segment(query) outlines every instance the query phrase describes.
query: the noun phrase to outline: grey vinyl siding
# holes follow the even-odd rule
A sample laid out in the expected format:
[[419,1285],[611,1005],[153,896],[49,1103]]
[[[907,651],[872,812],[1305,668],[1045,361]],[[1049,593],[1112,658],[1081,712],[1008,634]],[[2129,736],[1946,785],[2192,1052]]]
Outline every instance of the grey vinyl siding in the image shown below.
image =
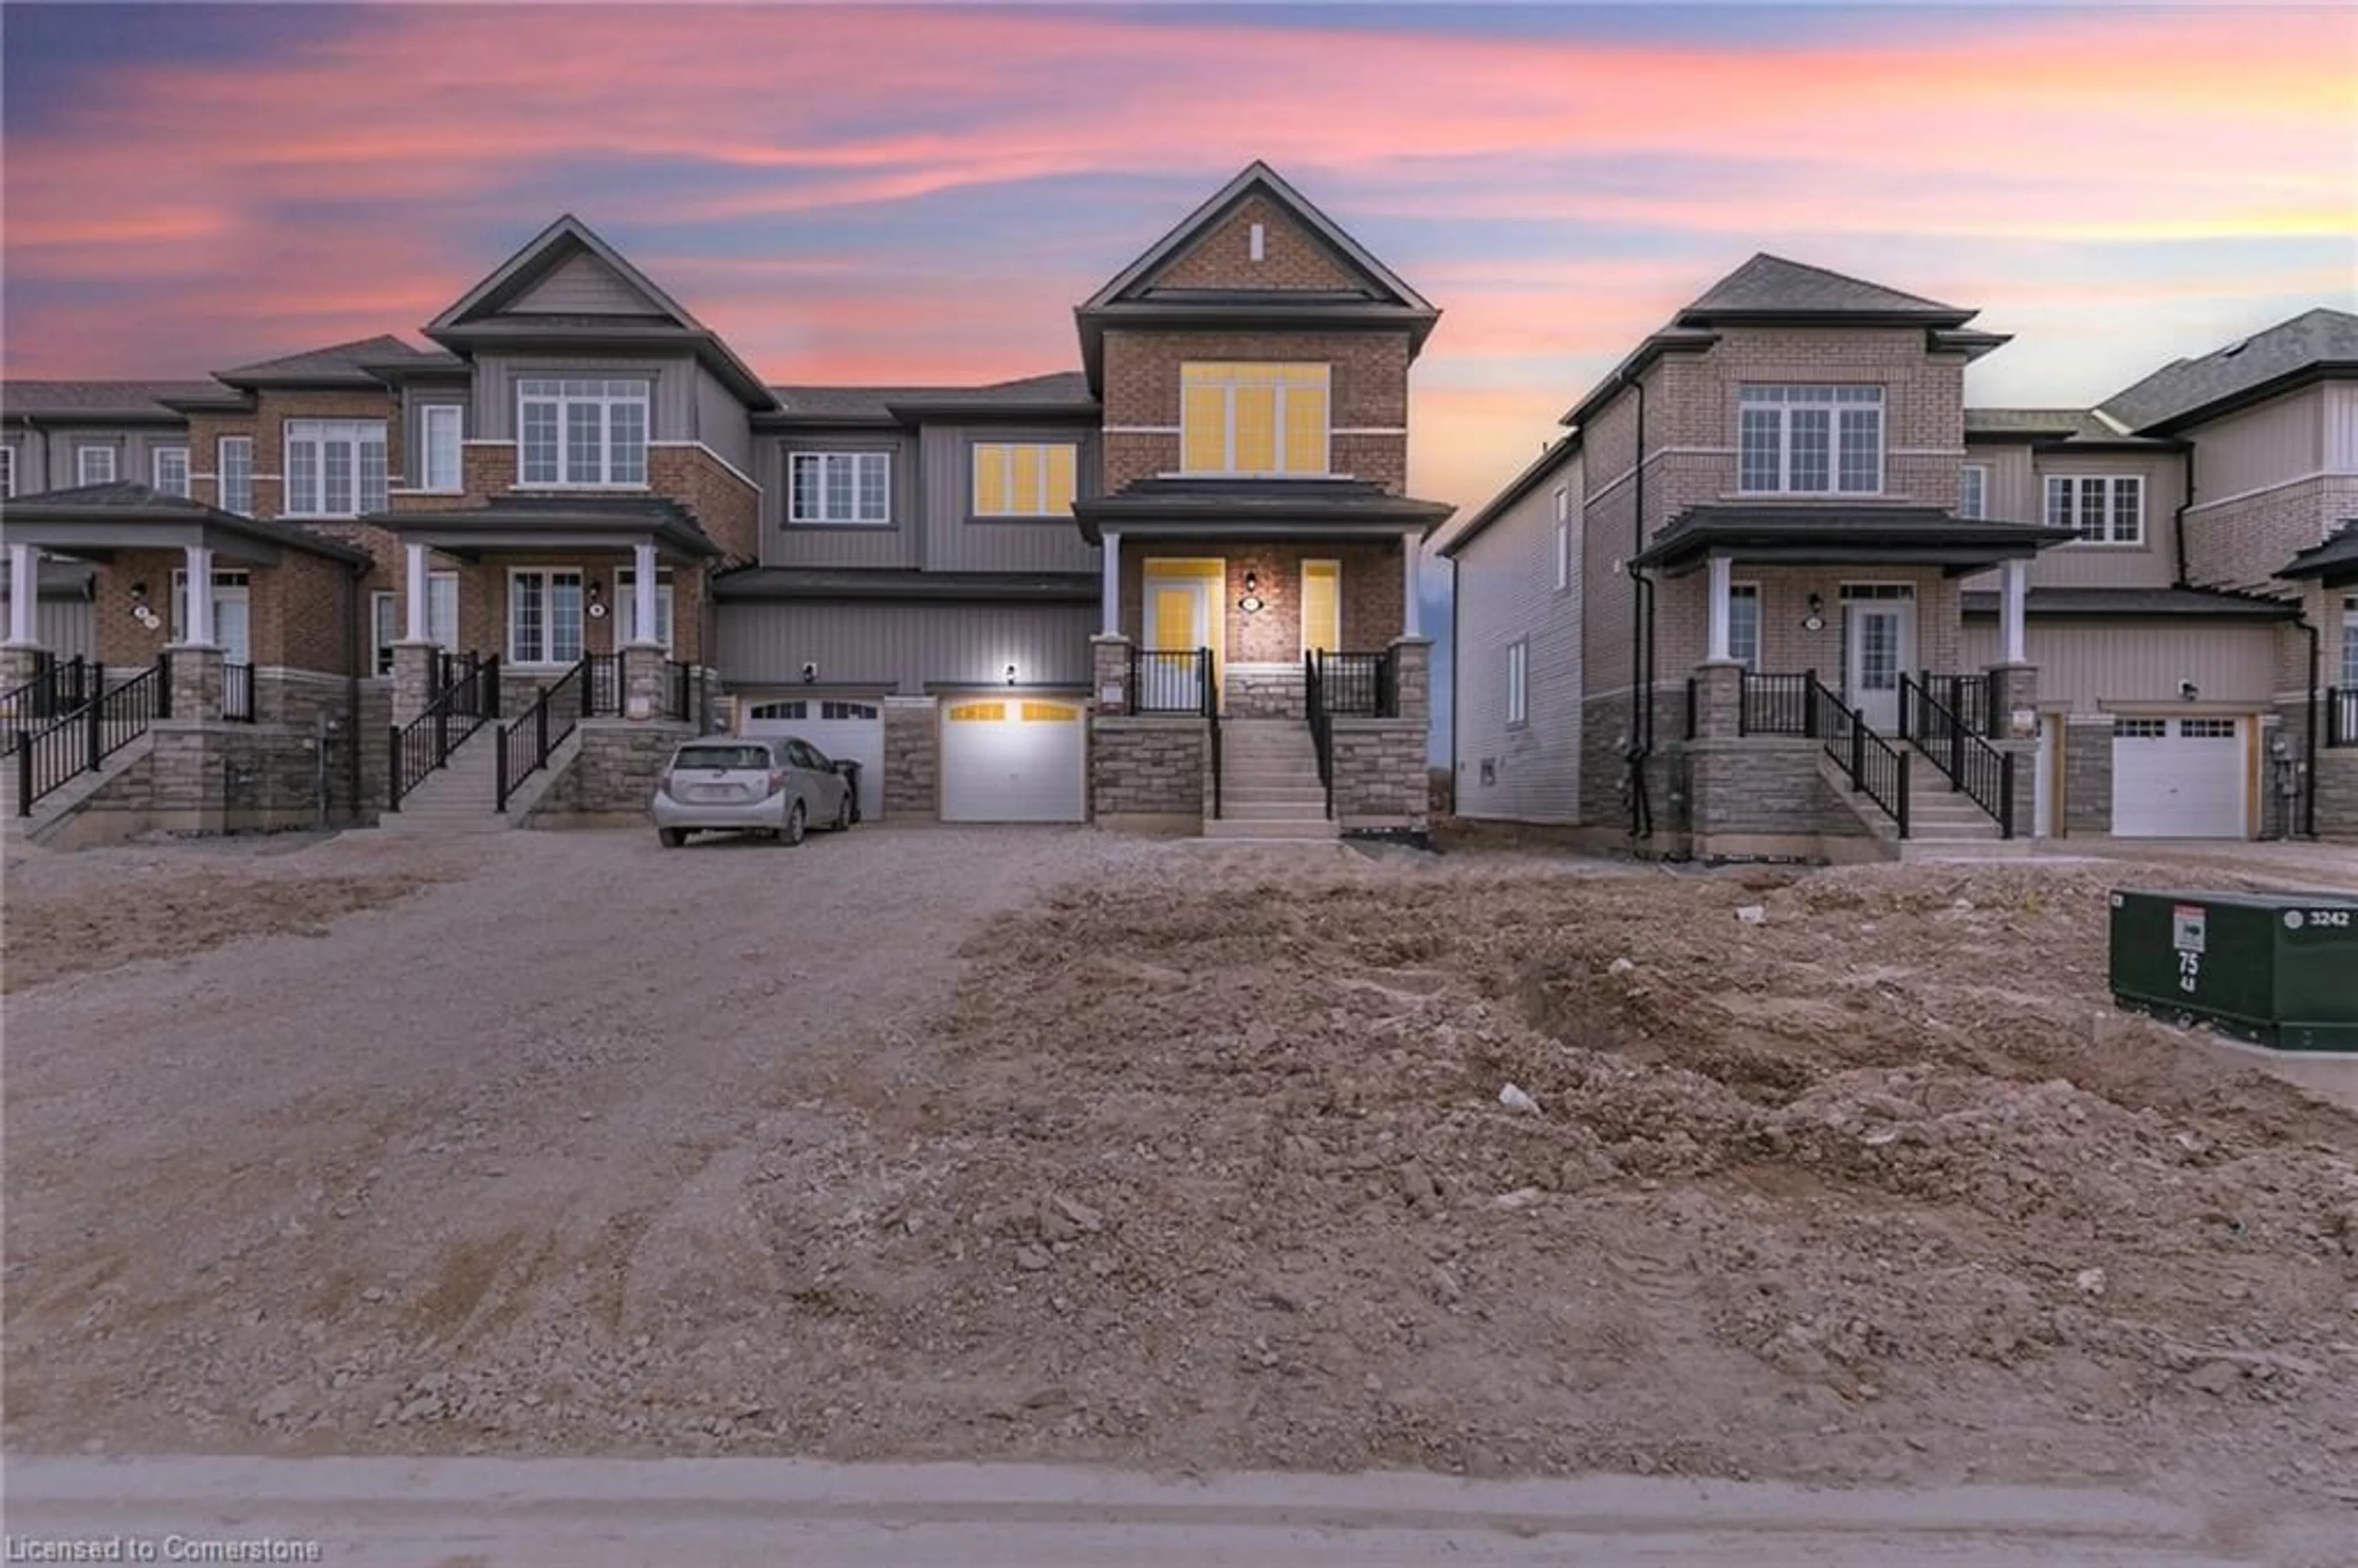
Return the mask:
[[[2039,668],[2039,697],[2042,706],[2067,704],[2071,713],[2093,714],[2110,703],[2180,701],[2181,681],[2194,682],[2202,702],[2248,702],[2256,707],[2269,703],[2276,678],[2280,638],[2291,634],[2267,624],[2203,624],[2190,618],[2140,622],[2064,622],[2034,619],[2026,624],[2026,653]],[[1966,619],[1961,633],[1961,668],[1982,669],[1996,661],[2000,633],[1995,618]]]
[[2328,386],[2312,385],[2200,426],[2196,434],[2198,482],[2207,499],[2223,499],[2316,472],[2324,465]]
[[[1458,739],[1455,768],[1456,811],[1463,816],[1572,825],[1579,820],[1582,705],[1582,614],[1585,558],[1581,506],[1582,462],[1576,453],[1476,538],[1456,559],[1457,666],[1453,674]],[[1526,723],[1509,728],[1507,718],[1509,647],[1518,643],[1527,643]],[[1571,538],[1566,588],[1557,590],[1554,499],[1559,487],[1569,491]]]
[[[2177,510],[2183,502],[2183,460],[2175,454],[2076,454],[2056,451],[2038,454],[2033,491],[2035,506],[2029,520],[2044,522],[2044,486],[2049,476],[2102,476],[2135,474],[2144,478],[2144,544],[2133,546],[2064,544],[2042,550],[2032,564],[2029,580],[2033,587],[2165,588],[2176,580],[2175,529]],[[1996,577],[1969,586],[1996,586]]]
[[35,636],[39,644],[60,658],[95,657],[96,644],[93,605],[85,598],[43,595],[36,604]]
[[0,440],[13,454],[14,493],[17,495],[30,494],[51,487],[47,480],[48,467],[47,444],[36,434],[10,434]]
[[603,262],[584,253],[565,263],[503,312],[507,315],[590,315],[660,317],[665,313]]
[[2344,472],[2358,471],[2358,384],[2339,382],[2323,387],[2326,402],[2323,413],[2322,466],[2330,470]]
[[471,387],[461,381],[440,386],[408,385],[401,395],[402,448],[406,472],[392,481],[396,485],[413,488],[424,483],[424,424],[422,409],[429,406],[459,406],[461,409],[461,441],[478,437]]
[[955,682],[1000,687],[1011,662],[1022,683],[1087,685],[1090,676],[1090,637],[1098,628],[1095,605],[792,601],[724,603],[717,611],[719,669],[731,687],[799,684],[804,663],[817,663],[820,681],[831,685],[871,683],[916,696],[931,683]]
[[516,438],[516,382],[540,378],[637,378],[650,381],[650,439],[658,441],[696,439],[696,362],[688,355],[633,356],[604,350],[594,356],[573,358],[545,353],[525,355],[486,351],[477,357],[472,408],[474,426],[469,438],[512,441]]
[[[882,430],[764,437],[756,446],[754,478],[763,490],[762,564],[771,566],[825,568],[917,568],[923,565],[924,505],[915,438],[907,431]],[[790,496],[786,471],[788,452],[868,451],[892,451],[890,526],[793,525],[785,523]]]
[[[106,446],[116,451],[116,480],[145,484],[153,483],[153,452],[158,448],[190,446],[187,427],[79,426],[49,428],[28,444],[43,447],[45,489],[68,489],[79,483],[78,449],[86,446]],[[190,450],[190,472],[208,470],[211,464],[198,462],[198,454]],[[29,493],[20,478],[20,493]]]
[[700,363],[695,366],[695,425],[692,436],[749,478],[752,468],[752,438],[748,412],[739,397]]
[[1985,511],[1991,520],[2035,524],[2043,523],[2043,498],[2039,495],[2031,449],[2027,443],[1969,444],[1964,464],[1983,466],[1987,471]]
[[1077,492],[1085,498],[1100,492],[1101,443],[1095,430],[1085,427],[926,426],[921,434],[922,485],[926,531],[923,563],[926,568],[944,570],[1086,571],[1098,569],[1101,553],[1084,540],[1071,516],[1045,520],[973,519],[972,449],[977,442],[1067,443],[1078,446],[1076,469]]

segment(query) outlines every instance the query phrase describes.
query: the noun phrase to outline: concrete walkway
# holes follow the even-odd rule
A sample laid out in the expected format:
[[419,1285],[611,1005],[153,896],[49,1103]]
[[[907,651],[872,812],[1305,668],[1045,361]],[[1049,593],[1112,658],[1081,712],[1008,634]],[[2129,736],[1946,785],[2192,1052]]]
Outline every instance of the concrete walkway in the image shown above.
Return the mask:
[[[1413,1564],[1612,1564],[1616,1568],[2172,1568],[2234,1564],[2309,1568],[2346,1563],[2358,1511],[2298,1516],[2277,1508],[2223,1512],[2187,1499],[2096,1488],[1959,1487],[1902,1492],[1627,1477],[1475,1483],[1417,1474],[1336,1477],[1249,1475],[1187,1481],[1044,1465],[838,1465],[763,1459],[656,1460],[105,1458],[12,1458],[5,1468],[8,1561],[32,1561],[43,1541],[123,1538],[125,1560],[176,1561],[322,1562],[344,1568],[619,1568],[646,1564],[795,1563],[800,1568],[1064,1568],[1084,1564],[1146,1568],[1373,1568]],[[225,1541],[263,1545],[240,1558],[194,1553]]]

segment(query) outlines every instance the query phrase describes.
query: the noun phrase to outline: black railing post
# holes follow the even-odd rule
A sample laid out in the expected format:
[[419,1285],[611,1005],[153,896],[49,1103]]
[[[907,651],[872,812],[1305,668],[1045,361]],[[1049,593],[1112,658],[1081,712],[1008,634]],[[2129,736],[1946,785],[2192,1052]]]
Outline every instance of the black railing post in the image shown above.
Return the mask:
[[1909,836],[1910,779],[1910,757],[1904,749],[1897,751],[1898,765],[1898,796],[1894,809],[1899,838],[1905,839]]
[[2328,687],[2326,693],[2326,744],[2329,748],[2337,747],[2342,743],[2341,726],[2341,688]]
[[95,770],[100,766],[103,745],[103,732],[105,693],[103,676],[97,692],[86,708],[88,716],[83,762],[85,769]]
[[402,728],[397,724],[388,726],[388,810],[398,811],[402,792]]
[[19,816],[30,816],[34,798],[33,770],[34,734],[28,733],[20,737],[16,751],[17,788],[16,813]]
[[2001,753],[1999,768],[2000,806],[1999,823],[2002,838],[2009,839],[2015,836],[2015,805],[2016,753],[2009,750]]
[[1820,689],[1815,669],[1812,667],[1805,671],[1803,692],[1803,732],[1806,738],[1820,739],[1820,704],[1818,695]]
[[509,792],[508,733],[505,727],[495,727],[495,812],[503,813],[507,803]]
[[1862,719],[1854,715],[1850,724],[1851,755],[1850,770],[1855,791],[1862,787],[1865,764],[1865,748],[1866,728]]

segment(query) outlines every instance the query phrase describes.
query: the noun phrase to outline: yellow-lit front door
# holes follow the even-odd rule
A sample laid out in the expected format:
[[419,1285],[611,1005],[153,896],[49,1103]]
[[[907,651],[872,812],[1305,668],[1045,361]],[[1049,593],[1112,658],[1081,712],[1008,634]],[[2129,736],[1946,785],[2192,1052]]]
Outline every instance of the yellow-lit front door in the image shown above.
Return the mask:
[[1341,647],[1340,622],[1339,560],[1307,560],[1302,563],[1301,608],[1302,647],[1304,653],[1338,651]]
[[1163,656],[1143,661],[1141,670],[1141,697],[1156,708],[1184,709],[1201,705],[1200,677],[1192,665],[1177,656],[1207,647],[1212,650],[1216,692],[1225,665],[1222,604],[1226,563],[1217,559],[1173,560],[1149,559],[1143,569],[1144,652]]

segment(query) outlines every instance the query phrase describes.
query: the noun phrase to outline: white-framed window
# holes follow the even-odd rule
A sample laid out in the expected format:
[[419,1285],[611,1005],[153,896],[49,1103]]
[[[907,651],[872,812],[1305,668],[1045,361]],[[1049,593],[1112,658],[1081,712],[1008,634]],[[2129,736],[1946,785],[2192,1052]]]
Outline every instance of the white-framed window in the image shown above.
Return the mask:
[[184,497],[189,493],[189,454],[187,447],[160,447],[153,449],[151,456],[152,487],[160,493]]
[[1865,384],[1746,385],[1740,389],[1738,488],[1751,493],[1877,494],[1883,489],[1883,387]]
[[788,456],[789,491],[787,522],[794,524],[863,526],[890,526],[892,520],[891,473],[892,453],[886,450],[830,452],[793,452]]
[[1330,366],[1320,362],[1219,362],[1182,363],[1182,470],[1187,473],[1270,477],[1325,475],[1331,471]]
[[2045,479],[2045,519],[2050,525],[2074,529],[2078,535],[2075,544],[2136,546],[2144,543],[2141,476],[2133,475],[2089,476],[2051,474]]
[[13,498],[16,493],[16,452],[13,446],[0,445],[0,498]]
[[1960,470],[1958,517],[1971,519],[1985,519],[1987,515],[1988,465],[1966,464]]
[[[459,580],[456,572],[438,571],[429,574],[427,611],[427,637],[449,652],[458,651]],[[389,590],[378,590],[372,597],[375,674],[388,677],[394,671],[394,645],[406,636],[406,611],[397,594]]]
[[2349,595],[2342,600],[2343,617],[2342,639],[2342,687],[2346,690],[2358,690],[2358,595]]
[[644,487],[649,431],[650,383],[642,379],[535,379],[519,381],[520,484],[537,487]]
[[116,479],[116,450],[111,446],[84,445],[76,449],[76,472],[78,485],[110,483]]
[[219,504],[222,510],[243,515],[251,515],[253,509],[253,438],[244,436],[222,437],[217,443],[217,468]]
[[383,420],[287,420],[285,454],[287,515],[346,518],[383,511],[387,507],[386,432]]
[[509,571],[507,663],[520,666],[564,666],[579,660],[583,652],[583,574],[578,569],[514,568]]
[[420,412],[420,456],[416,472],[419,488],[429,492],[455,493],[463,490],[461,458],[463,420],[462,406],[452,404],[424,405]]
[[972,449],[972,510],[977,517],[1068,517],[1076,492],[1078,447],[1071,443],[976,443]]
[[[616,636],[618,644],[639,641],[636,620],[635,569],[622,567],[615,572]],[[655,640],[668,651],[674,646],[674,581],[670,568],[657,568]]]
[[1569,487],[1558,487],[1553,492],[1554,546],[1554,564],[1555,589],[1560,592],[1569,589],[1571,575],[1571,532],[1569,519]]
[[1755,673],[1760,670],[1761,604],[1760,589],[1757,583],[1731,584],[1729,610],[1729,657]]
[[1520,727],[1528,722],[1528,679],[1529,644],[1527,639],[1519,639],[1508,646],[1506,674],[1506,721],[1509,727]]

